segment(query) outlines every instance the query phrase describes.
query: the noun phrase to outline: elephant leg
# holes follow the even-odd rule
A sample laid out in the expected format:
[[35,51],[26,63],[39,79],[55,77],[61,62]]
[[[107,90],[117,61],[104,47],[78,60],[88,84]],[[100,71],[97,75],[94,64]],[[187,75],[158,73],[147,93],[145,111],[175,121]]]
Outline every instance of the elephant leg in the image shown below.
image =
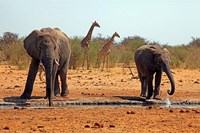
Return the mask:
[[62,72],[61,70],[60,74],[61,84],[62,91],[61,92],[61,96],[67,96],[69,93],[67,82],[66,72]]
[[162,71],[158,71],[160,72],[156,72],[155,79],[155,86],[154,95],[154,99],[161,100],[160,95],[159,97],[160,86],[162,74]]
[[152,97],[153,91],[153,83],[152,85],[153,77],[153,73],[148,73],[147,79],[148,87],[148,93],[146,99],[150,99]]
[[58,73],[60,72],[57,72],[55,80],[54,94],[56,96],[60,96],[60,90],[58,78]]
[[147,87],[147,81],[146,77],[141,76],[143,77],[140,78],[141,84],[141,92],[140,96],[145,97],[146,97]]
[[26,83],[24,92],[23,93],[20,97],[22,99],[30,99],[33,88],[33,86],[35,79],[38,69],[39,63],[41,61],[34,59],[32,59],[29,69],[28,75]]

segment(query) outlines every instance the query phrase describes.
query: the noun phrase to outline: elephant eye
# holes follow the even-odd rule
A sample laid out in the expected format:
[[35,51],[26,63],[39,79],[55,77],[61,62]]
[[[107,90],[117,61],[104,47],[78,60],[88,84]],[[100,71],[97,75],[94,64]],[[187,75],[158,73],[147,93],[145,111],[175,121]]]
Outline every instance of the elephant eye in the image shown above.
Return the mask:
[[44,40],[43,43],[49,43],[49,41],[48,40]]

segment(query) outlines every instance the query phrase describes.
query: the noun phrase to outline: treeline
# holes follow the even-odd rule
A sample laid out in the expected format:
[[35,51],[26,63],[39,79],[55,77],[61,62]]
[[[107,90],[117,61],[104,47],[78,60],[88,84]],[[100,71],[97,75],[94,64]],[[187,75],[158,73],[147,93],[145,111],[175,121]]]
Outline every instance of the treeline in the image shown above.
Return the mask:
[[[142,37],[138,36],[134,36],[125,38],[119,43],[114,43],[112,47],[109,62],[109,67],[122,67],[131,66],[134,64],[133,57],[135,50],[140,46],[146,44],[157,44],[168,49],[172,56],[172,67],[177,68],[185,68],[196,69],[200,68],[200,38],[192,38],[191,42],[187,44],[179,45],[175,46],[163,45],[159,44],[159,42],[150,42],[146,39]],[[30,58],[26,52],[23,46],[23,42],[24,38],[19,38],[17,33],[5,32],[2,37],[0,35],[0,63],[7,63],[11,65],[15,65],[22,69],[27,68],[30,62]],[[81,47],[80,48],[80,43],[83,37],[73,37],[69,39],[71,39],[72,49],[72,54],[70,64],[70,68],[80,68],[82,64],[83,58],[83,51]],[[91,47],[89,53],[90,67],[97,68],[97,51],[107,42],[109,38],[104,38],[99,35],[91,40]]]

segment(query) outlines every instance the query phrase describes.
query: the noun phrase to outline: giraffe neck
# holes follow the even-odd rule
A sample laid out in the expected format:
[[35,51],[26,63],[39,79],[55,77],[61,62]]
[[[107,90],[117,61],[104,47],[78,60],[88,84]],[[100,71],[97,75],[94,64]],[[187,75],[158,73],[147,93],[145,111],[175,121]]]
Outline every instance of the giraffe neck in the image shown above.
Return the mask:
[[104,46],[104,48],[103,46],[104,51],[109,51],[111,47],[112,43],[114,40],[115,35],[113,35],[109,40]]
[[85,47],[88,48],[91,46],[89,44],[91,39],[92,33],[95,26],[93,25],[92,25],[89,30],[86,36],[81,42],[81,47]]
[[115,34],[114,36],[113,34],[109,41],[111,44],[114,40]]
[[89,30],[86,36],[87,36],[88,39],[91,39],[92,33],[95,26],[93,25],[92,25]]

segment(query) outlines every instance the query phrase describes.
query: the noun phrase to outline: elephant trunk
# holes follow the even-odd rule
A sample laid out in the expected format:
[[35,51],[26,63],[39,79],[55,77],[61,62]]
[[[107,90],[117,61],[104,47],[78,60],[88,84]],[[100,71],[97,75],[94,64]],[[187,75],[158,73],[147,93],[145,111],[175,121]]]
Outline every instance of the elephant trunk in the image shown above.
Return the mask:
[[49,102],[49,106],[53,106],[53,102],[54,88],[56,73],[58,68],[58,64],[52,59],[47,59],[43,61],[42,61],[45,68],[46,76],[46,97],[48,97]]
[[167,92],[169,95],[173,95],[175,91],[175,84],[173,76],[171,73],[171,71],[169,67],[170,66],[165,65],[163,68],[163,70],[166,74],[169,80],[170,80],[171,86],[171,91],[169,90],[167,90]]

